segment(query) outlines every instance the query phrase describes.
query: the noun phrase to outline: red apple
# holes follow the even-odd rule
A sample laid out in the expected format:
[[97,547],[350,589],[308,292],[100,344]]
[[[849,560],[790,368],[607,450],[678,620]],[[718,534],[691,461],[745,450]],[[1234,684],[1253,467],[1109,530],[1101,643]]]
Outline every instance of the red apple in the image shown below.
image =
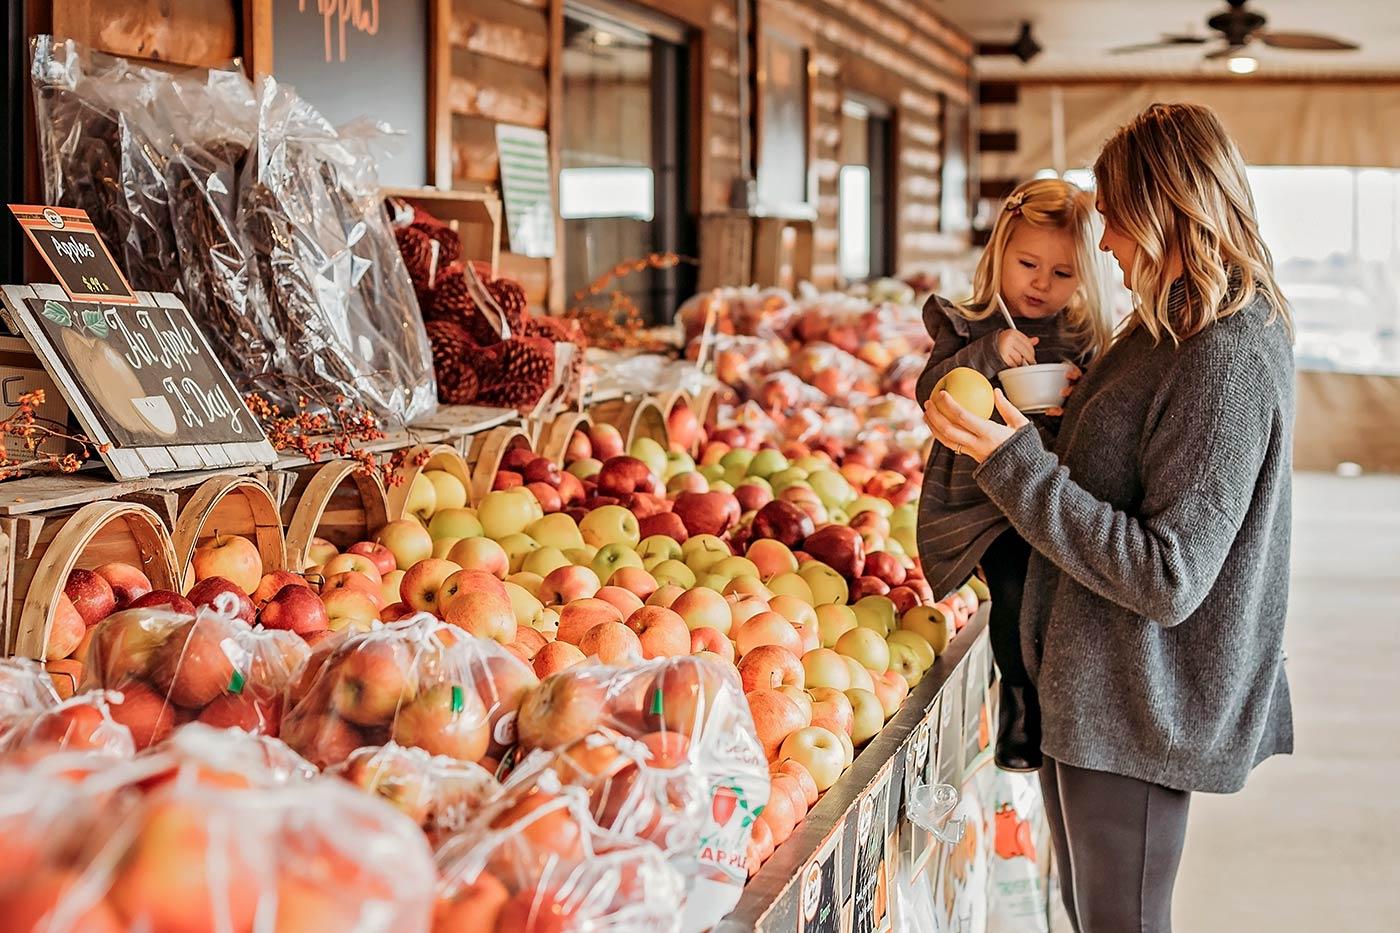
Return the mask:
[[597,656],[602,663],[615,666],[628,666],[636,663],[643,658],[643,651],[638,635],[621,622],[606,621],[592,627],[579,639],[579,648],[587,656]]
[[662,491],[657,480],[645,463],[638,459],[628,456],[615,456],[604,461],[597,476],[598,492],[602,495],[623,498],[637,492],[658,494]]
[[441,610],[438,601],[440,588],[445,580],[462,569],[460,565],[448,560],[436,558],[424,558],[408,567],[400,585],[400,593],[404,602],[417,611],[427,612],[436,614]]
[[381,577],[397,569],[397,559],[391,550],[382,544],[368,541],[361,541],[353,544],[347,549],[347,553],[364,556],[370,559]]
[[671,511],[664,511],[639,519],[639,531],[640,539],[644,540],[653,535],[661,535],[672,538],[678,543],[683,543],[689,538],[689,533],[680,516]]
[[150,608],[154,609],[158,608],[185,615],[193,615],[196,609],[195,605],[187,598],[170,590],[153,590],[133,601],[128,608],[135,609]]
[[740,657],[744,656],[763,645],[775,645],[786,649],[795,656],[800,656],[803,652],[802,636],[794,625],[787,619],[776,612],[762,610],[737,625],[734,635]]
[[371,727],[388,725],[402,704],[412,699],[412,649],[403,642],[380,639],[365,639],[335,659],[338,666],[332,671],[322,670],[321,677],[334,676],[331,698],[333,709],[338,716],[356,725]]
[[86,625],[91,626],[116,611],[116,597],[110,584],[102,577],[88,569],[77,568],[69,572],[65,585],[64,592]]
[[585,661],[587,657],[575,646],[565,641],[554,641],[546,644],[536,653],[531,662],[536,675],[543,679]]
[[660,514],[670,512],[672,507],[671,501],[661,496],[643,492],[638,492],[626,497],[625,506],[640,520]]
[[302,575],[280,570],[266,572],[259,582],[258,588],[250,595],[256,607],[260,607],[286,586],[293,585],[300,585],[311,589],[311,585]]
[[918,594],[911,586],[901,584],[890,589],[888,595],[895,607],[896,614],[902,617],[905,612],[922,603]]
[[669,441],[672,448],[685,451],[692,450],[698,442],[701,428],[699,421],[694,411],[689,405],[678,403],[672,407],[667,419]]
[[129,564],[121,562],[111,562],[95,568],[94,572],[107,581],[112,589],[116,602],[116,609],[128,608],[133,601],[152,591],[152,583],[141,570]]
[[581,599],[593,597],[602,586],[597,574],[591,568],[582,566],[566,566],[556,568],[544,577],[540,585],[537,597],[544,605],[565,605]]
[[744,513],[758,511],[773,500],[771,489],[753,482],[740,483],[734,490],[734,494]]
[[213,576],[201,580],[188,592],[188,599],[196,608],[209,607],[218,610],[218,606],[225,603],[228,598],[232,600],[236,616],[251,625],[255,620],[255,609],[251,600],[243,589],[235,583],[221,577]]
[[526,695],[519,708],[516,726],[519,742],[525,748],[558,748],[584,738],[600,726],[606,699],[605,687],[595,679],[565,672],[548,677]]
[[517,472],[506,470],[501,470],[496,473],[493,481],[492,490],[496,491],[512,489],[523,485],[523,477]]
[[205,616],[185,623],[171,631],[152,657],[151,679],[163,690],[172,702],[188,709],[199,709],[233,688],[247,673],[243,650],[234,640],[236,624],[214,617]]
[[594,453],[592,444],[587,433],[583,430],[573,430],[564,452],[563,459],[566,464],[585,459],[592,458]]
[[493,593],[479,590],[462,590],[455,596],[446,611],[446,621],[478,637],[493,640],[503,645],[511,643],[515,640],[518,624],[509,601]]
[[691,654],[697,654],[704,652],[713,653],[728,663],[733,665],[735,658],[735,649],[733,644],[724,634],[713,628],[703,626],[690,631],[691,645]]
[[82,616],[66,594],[59,594],[52,611],[52,617],[45,647],[45,658],[51,660],[65,658],[73,654],[82,642],[86,633],[86,626]]
[[853,582],[849,591],[849,598],[852,603],[870,595],[887,595],[890,589],[883,579],[872,576],[859,576]]
[[475,691],[462,689],[458,684],[443,682],[425,689],[399,709],[394,718],[391,733],[393,740],[402,745],[419,747],[435,755],[443,755],[463,761],[478,761],[486,752],[491,737],[486,711]]
[[859,532],[845,526],[830,524],[818,529],[806,538],[803,545],[803,550],[817,560],[826,564],[848,579],[853,579],[860,575],[864,565],[865,557],[864,543]]
[[805,678],[803,666],[795,654],[786,648],[774,645],[761,645],[743,655],[737,664],[745,694],[757,689],[774,689],[784,686],[804,687]]
[[739,503],[733,494],[720,491],[711,491],[703,493],[681,493],[676,497],[672,512],[680,517],[689,535],[708,534],[720,536],[740,519],[741,511]]
[[691,634],[684,620],[671,609],[657,606],[642,606],[627,617],[626,625],[637,634],[643,655],[648,660],[658,657],[678,656],[687,654],[691,649]]
[[597,424],[590,426],[588,434],[592,449],[592,456],[603,462],[624,454],[625,444],[621,433],[615,426],[607,424]]
[[588,597],[575,600],[564,605],[559,614],[559,624],[556,636],[558,640],[581,646],[581,640],[590,629],[605,622],[621,622],[623,618],[620,610],[613,604],[595,597]]
[[258,617],[258,621],[264,628],[289,630],[303,636],[329,628],[329,617],[321,597],[305,585],[292,584],[284,587],[265,603]]
[[557,464],[547,458],[537,456],[522,469],[522,477],[526,484],[541,483],[557,489],[561,481],[561,471]]
[[255,591],[264,572],[263,562],[257,547],[252,541],[239,535],[219,534],[195,548],[192,559],[192,567],[196,581],[218,576],[228,580],[239,586],[248,595]]
[[538,502],[542,511],[546,514],[558,512],[563,506],[563,501],[557,488],[545,483],[534,482],[526,484],[526,487]]
[[803,711],[795,701],[774,689],[758,689],[746,695],[758,739],[764,751],[765,758],[770,761],[776,760],[782,743],[789,735],[805,726]]
[[806,538],[814,532],[814,524],[810,516],[800,508],[792,503],[780,500],[773,500],[760,508],[754,518],[753,531],[755,538],[768,538],[778,541],[792,549],[802,548]]
[[891,588],[902,585],[906,576],[906,571],[894,555],[883,551],[877,551],[866,554],[863,570],[863,575],[877,577]]
[[521,445],[512,447],[503,454],[500,464],[501,469],[517,472],[521,472],[538,457],[528,446]]
[[561,501],[561,508],[571,506],[581,501],[585,495],[585,491],[583,483],[579,478],[566,472],[560,475],[560,482],[557,490]]

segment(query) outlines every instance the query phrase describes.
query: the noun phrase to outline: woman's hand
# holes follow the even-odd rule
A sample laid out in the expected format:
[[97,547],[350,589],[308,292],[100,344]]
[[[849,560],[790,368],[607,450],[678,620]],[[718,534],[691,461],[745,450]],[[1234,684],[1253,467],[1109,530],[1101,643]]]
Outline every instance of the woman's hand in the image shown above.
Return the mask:
[[998,353],[1008,367],[1015,367],[1035,364],[1035,347],[1039,342],[1039,337],[1028,337],[1020,331],[1009,329],[1004,329],[996,334],[996,345]]
[[1026,417],[1007,400],[998,388],[995,392],[995,407],[1007,423],[1003,424],[978,417],[965,409],[947,391],[941,391],[925,405],[926,421],[936,439],[957,452],[970,456],[980,464],[1019,429],[1029,423]]
[[[1078,380],[1082,377],[1083,374],[1079,367],[1071,363],[1067,377],[1069,384],[1062,390],[1061,395],[1063,399],[1068,399],[1072,393]],[[1052,417],[1061,417],[1064,413],[1063,405],[1046,409],[1045,414]]]

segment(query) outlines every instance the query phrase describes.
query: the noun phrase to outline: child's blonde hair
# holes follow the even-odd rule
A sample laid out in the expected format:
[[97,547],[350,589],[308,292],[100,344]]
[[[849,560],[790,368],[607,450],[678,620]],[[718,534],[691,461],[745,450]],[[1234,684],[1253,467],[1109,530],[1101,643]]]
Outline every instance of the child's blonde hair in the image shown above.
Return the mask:
[[[1291,331],[1290,312],[1275,280],[1272,257],[1260,234],[1242,156],[1212,110],[1197,104],[1153,104],[1110,137],[1095,163],[1094,173],[1107,213],[1106,220],[1138,245],[1130,272],[1135,301],[1133,323],[1145,327],[1155,340],[1167,335],[1176,343],[1250,304],[1256,294],[1263,294],[1272,309],[1271,320],[1280,317]],[[1168,258],[1174,251],[1180,256],[1188,294],[1187,306],[1172,316],[1167,312],[1171,283]]]
[[1074,239],[1077,288],[1063,312],[1066,330],[1093,357],[1100,355],[1111,344],[1113,331],[1111,304],[1104,267],[1097,250],[1099,235],[1096,213],[1088,196],[1073,184],[1057,179],[1036,179],[1019,184],[1003,204],[974,275],[972,296],[957,309],[969,320],[982,320],[999,313],[997,302],[1001,285],[1001,271],[1006,250],[1014,230],[1023,223],[1039,228],[1068,231]]

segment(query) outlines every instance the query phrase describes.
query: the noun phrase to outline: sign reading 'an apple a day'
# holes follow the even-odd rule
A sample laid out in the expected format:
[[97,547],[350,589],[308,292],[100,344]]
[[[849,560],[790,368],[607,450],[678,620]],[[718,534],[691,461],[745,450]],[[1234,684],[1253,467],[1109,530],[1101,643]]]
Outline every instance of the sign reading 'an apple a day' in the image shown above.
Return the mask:
[[53,377],[88,436],[111,447],[101,455],[118,479],[141,478],[153,472],[273,462],[276,453],[183,305],[171,294],[142,295],[137,305],[65,300],[54,286],[4,286],[4,300],[10,323],[23,335]]
[[85,211],[79,209],[24,205],[10,205],[11,210],[69,297],[75,300],[93,300],[119,304],[136,303],[136,297]]

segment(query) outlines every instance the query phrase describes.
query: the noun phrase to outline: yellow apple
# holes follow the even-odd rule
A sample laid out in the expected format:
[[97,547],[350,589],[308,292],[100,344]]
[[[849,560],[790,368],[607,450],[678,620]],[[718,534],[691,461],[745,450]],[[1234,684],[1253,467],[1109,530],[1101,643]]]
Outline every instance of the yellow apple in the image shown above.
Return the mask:
[[778,760],[791,759],[801,764],[812,777],[819,792],[827,790],[835,784],[845,767],[845,750],[837,736],[830,730],[820,727],[808,726],[790,734],[782,741]]
[[624,567],[643,568],[643,561],[629,544],[620,541],[603,545],[598,550],[590,566],[603,584],[607,585],[608,581],[615,572]]
[[848,584],[842,575],[821,561],[812,560],[803,565],[798,571],[811,588],[814,606],[833,603],[845,604],[849,596]]
[[812,589],[807,580],[795,571],[781,573],[766,581],[769,589],[776,596],[784,595],[793,597],[809,605],[815,604]]
[[696,586],[697,580],[695,573],[685,564],[676,559],[666,559],[648,568],[657,583],[663,585],[672,584],[688,590]]
[[674,539],[665,535],[656,534],[647,537],[640,542],[636,550],[643,560],[645,568],[648,570],[665,560],[683,561],[684,554],[681,545]]
[[538,596],[544,578],[536,572],[522,571],[508,576],[505,582],[512,583],[524,589],[533,596]]
[[436,511],[428,524],[428,530],[433,539],[478,537],[483,535],[483,529],[474,509],[454,507]]
[[584,547],[584,541],[577,524],[573,518],[564,512],[556,512],[539,519],[528,526],[526,532],[543,547],[551,547],[565,553],[570,549]]
[[867,668],[877,673],[885,671],[889,666],[890,650],[882,634],[867,628],[857,628],[842,634],[833,649],[838,653],[854,659]]
[[523,563],[529,555],[539,550],[541,546],[532,538],[523,532],[505,536],[498,542],[508,557],[510,573],[517,572],[523,569]]
[[433,541],[433,545],[431,556],[437,558],[446,559],[458,542],[464,539],[453,537],[447,537],[443,538],[438,538]]
[[421,475],[429,481],[435,491],[435,503],[434,514],[444,509],[456,509],[465,506],[467,499],[467,490],[461,480],[447,470],[424,470]]
[[909,688],[915,688],[922,678],[924,671],[919,658],[914,649],[903,643],[888,643],[889,651],[889,670],[894,671],[902,675]]
[[707,571],[714,563],[732,556],[732,552],[727,544],[715,535],[702,534],[690,537],[682,546],[683,560],[690,569],[698,574]]
[[936,654],[929,642],[916,632],[905,629],[899,629],[887,636],[886,640],[893,650],[894,645],[901,645],[913,651],[918,661],[922,671],[926,671],[933,666],[936,659]]
[[528,489],[518,487],[510,490],[496,490],[486,494],[477,509],[477,517],[486,536],[497,541],[509,535],[521,532],[543,516],[538,501]]
[[536,574],[542,578],[557,568],[570,565],[570,560],[555,546],[543,546],[530,552],[524,556],[520,569],[526,572]]
[[394,555],[398,569],[407,570],[420,561],[432,556],[433,540],[425,527],[410,519],[401,519],[387,523],[375,535],[375,541],[389,549]]
[[957,367],[949,372],[935,384],[932,395],[936,397],[940,391],[946,391],[964,408],[979,418],[986,419],[990,418],[995,408],[994,392],[990,382],[981,372],[967,367]]
[[640,543],[638,520],[632,512],[619,505],[605,505],[590,511],[579,524],[579,529],[586,544],[598,547],[614,543],[622,543],[633,549]]
[[809,689],[816,687],[826,687],[844,691],[851,688],[851,679],[849,670],[842,657],[831,649],[819,648],[805,652],[802,656],[801,661],[805,674],[805,686]]
[[426,522],[435,511],[437,507],[436,492],[432,482],[419,472],[411,481],[404,508],[405,512]]
[[874,692],[873,673],[853,658],[845,657],[844,660],[851,677],[851,688],[865,689]]
[[852,607],[859,626],[873,630],[883,638],[896,629],[898,619],[894,604],[888,597],[879,595],[869,595],[857,601]]
[[861,688],[852,688],[844,692],[851,703],[854,719],[854,724],[851,737],[853,744],[859,745],[867,741],[879,732],[885,721],[884,708],[874,691]]
[[857,620],[850,607],[839,603],[828,603],[816,607],[815,609],[821,645],[825,648],[833,648],[840,637],[848,631],[857,628]]
[[902,617],[900,623],[901,629],[914,632],[926,640],[936,654],[941,654],[946,650],[954,628],[954,619],[947,610],[939,606],[915,606],[907,610]]
[[535,627],[535,621],[544,608],[543,604],[532,594],[522,587],[514,583],[507,581],[504,586],[517,622],[521,626]]

